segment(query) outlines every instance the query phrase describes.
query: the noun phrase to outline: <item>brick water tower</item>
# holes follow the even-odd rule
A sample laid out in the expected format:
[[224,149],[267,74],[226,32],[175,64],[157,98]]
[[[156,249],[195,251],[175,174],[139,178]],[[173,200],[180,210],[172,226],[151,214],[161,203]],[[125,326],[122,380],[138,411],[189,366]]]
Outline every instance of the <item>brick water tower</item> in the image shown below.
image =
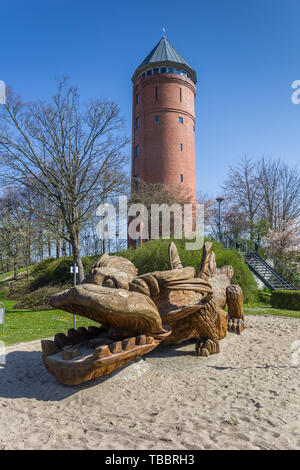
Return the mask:
[[158,183],[175,186],[182,185],[184,194],[189,196],[192,203],[196,203],[195,147],[195,117],[196,73],[186,61],[169,42],[166,37],[163,37],[136,70],[132,78],[133,86],[132,174],[133,186],[137,187],[140,181],[147,183]]

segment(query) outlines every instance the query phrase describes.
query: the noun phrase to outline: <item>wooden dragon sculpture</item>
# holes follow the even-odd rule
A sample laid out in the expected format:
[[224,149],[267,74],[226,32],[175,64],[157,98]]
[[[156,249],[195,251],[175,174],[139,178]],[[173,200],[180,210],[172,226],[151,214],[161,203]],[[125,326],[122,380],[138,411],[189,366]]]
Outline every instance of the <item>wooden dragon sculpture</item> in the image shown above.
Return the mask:
[[[69,330],[67,335],[58,332],[53,341],[42,340],[43,360],[48,371],[65,385],[75,385],[109,373],[152,350],[160,344],[177,344],[190,339],[196,339],[196,355],[206,356],[220,352],[219,340],[226,336],[227,330],[239,334],[244,328],[242,289],[238,286],[229,284],[234,272],[230,265],[217,270],[212,244],[208,242],[204,244],[200,273],[195,277],[195,268],[182,266],[175,244],[171,242],[169,249],[171,271],[158,271],[138,276],[136,267],[128,259],[104,254],[92,268],[81,285],[53,296],[50,302],[53,307],[85,317],[100,323],[101,327],[91,326],[87,329],[82,327]],[[224,310],[227,303],[228,315]]]

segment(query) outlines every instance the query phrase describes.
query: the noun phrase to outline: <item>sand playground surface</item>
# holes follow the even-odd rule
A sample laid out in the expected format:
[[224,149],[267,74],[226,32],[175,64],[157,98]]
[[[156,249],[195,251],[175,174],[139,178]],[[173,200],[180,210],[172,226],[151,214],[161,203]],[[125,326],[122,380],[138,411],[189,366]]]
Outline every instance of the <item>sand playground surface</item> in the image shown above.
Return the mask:
[[76,387],[63,386],[47,372],[42,362],[40,341],[25,343],[6,348],[6,364],[0,367],[0,449],[96,449],[117,450],[126,449],[165,450],[180,449],[185,450],[208,449],[300,449],[300,393],[299,388],[300,352],[292,354],[292,344],[300,338],[300,319],[265,316],[246,316],[246,329],[240,336],[230,333],[220,343],[221,353],[207,358],[194,356],[194,343],[188,342],[178,346],[159,347],[142,359],[110,375]]

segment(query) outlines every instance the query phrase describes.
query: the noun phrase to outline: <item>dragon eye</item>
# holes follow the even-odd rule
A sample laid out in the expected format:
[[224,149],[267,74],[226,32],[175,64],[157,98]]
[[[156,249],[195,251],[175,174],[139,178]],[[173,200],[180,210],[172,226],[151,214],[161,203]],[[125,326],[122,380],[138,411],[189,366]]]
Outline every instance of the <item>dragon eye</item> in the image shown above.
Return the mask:
[[104,287],[115,288],[117,287],[116,280],[110,277],[106,277],[103,282],[103,285]]

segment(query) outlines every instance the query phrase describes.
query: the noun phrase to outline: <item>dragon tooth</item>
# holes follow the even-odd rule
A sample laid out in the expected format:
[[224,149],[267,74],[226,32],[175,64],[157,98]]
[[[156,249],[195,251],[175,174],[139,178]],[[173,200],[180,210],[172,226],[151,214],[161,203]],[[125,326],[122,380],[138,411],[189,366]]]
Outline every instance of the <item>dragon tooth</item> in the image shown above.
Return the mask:
[[65,346],[63,349],[62,358],[65,360],[70,360],[80,355],[81,353],[80,349],[78,347],[70,346]]
[[63,347],[71,344],[70,338],[68,337],[63,333],[57,333],[54,338],[54,342],[56,343],[59,348],[59,349],[63,349]]
[[144,335],[140,335],[138,336],[137,336],[136,340],[136,344],[139,345],[145,345],[146,343],[146,336]]
[[98,359],[110,356],[111,354],[110,350],[109,349],[108,345],[104,345],[100,346],[96,347],[93,354],[94,359]]
[[60,349],[57,343],[51,340],[41,340],[41,344],[43,356],[48,356],[54,354],[55,354],[60,351]]
[[112,354],[114,354],[122,352],[122,341],[116,341],[118,342],[113,342],[113,343],[109,345],[109,349]]
[[132,338],[128,338],[122,341],[123,350],[126,351],[127,351],[131,349],[135,346],[136,342],[135,337],[130,337]]
[[97,337],[101,333],[101,329],[98,327],[94,326],[90,326],[88,327],[88,331],[89,333],[91,338]]
[[85,327],[78,327],[78,329],[77,330],[81,337],[83,341],[85,341],[89,339],[90,339],[90,335],[88,331]]
[[83,340],[80,334],[77,329],[71,328],[70,330],[69,328],[67,335],[71,342],[71,344],[76,344]]

